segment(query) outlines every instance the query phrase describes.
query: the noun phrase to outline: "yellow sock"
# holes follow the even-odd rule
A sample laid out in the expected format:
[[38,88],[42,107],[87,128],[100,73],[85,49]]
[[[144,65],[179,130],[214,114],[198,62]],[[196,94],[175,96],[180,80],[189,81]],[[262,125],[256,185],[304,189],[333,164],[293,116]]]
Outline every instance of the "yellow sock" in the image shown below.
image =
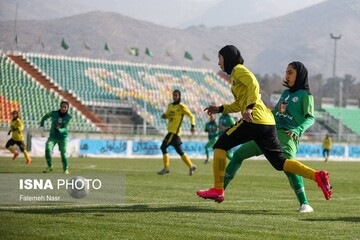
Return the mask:
[[181,156],[181,157],[183,161],[189,168],[192,167],[192,163],[189,157],[185,154]]
[[14,147],[13,146],[9,146],[11,147],[8,147],[8,149],[11,153],[15,153],[16,151]]
[[169,154],[167,153],[168,154],[164,154],[163,157],[164,168],[167,169],[169,169],[169,163],[170,159],[169,158]]
[[315,181],[315,174],[316,170],[313,169],[299,162],[299,161],[287,159],[284,164],[283,169],[284,171],[299,175],[301,176]]
[[224,179],[226,163],[226,159],[227,159],[226,155],[226,151],[225,151],[221,149],[214,149],[213,171],[214,177],[214,187],[218,189],[223,189],[224,183]]
[[28,150],[24,150],[23,153],[26,159],[30,159],[30,157],[27,151]]

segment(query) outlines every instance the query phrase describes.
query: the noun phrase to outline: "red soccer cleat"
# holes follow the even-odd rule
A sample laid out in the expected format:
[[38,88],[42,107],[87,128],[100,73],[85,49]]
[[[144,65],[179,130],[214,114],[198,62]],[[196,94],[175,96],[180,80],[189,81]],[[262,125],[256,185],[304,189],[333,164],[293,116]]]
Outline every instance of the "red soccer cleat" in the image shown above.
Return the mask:
[[14,160],[18,157],[19,153],[17,152],[16,151],[13,155],[13,160]]
[[315,177],[317,184],[321,189],[323,192],[324,196],[326,200],[330,200],[332,193],[332,188],[329,182],[329,175],[327,171],[322,170],[315,173]]
[[200,190],[195,193],[200,197],[204,198],[205,199],[211,199],[219,203],[223,202],[224,200],[224,189],[221,189],[211,188],[207,190]]
[[31,158],[29,158],[26,160],[26,164],[29,165],[30,165],[32,161]]

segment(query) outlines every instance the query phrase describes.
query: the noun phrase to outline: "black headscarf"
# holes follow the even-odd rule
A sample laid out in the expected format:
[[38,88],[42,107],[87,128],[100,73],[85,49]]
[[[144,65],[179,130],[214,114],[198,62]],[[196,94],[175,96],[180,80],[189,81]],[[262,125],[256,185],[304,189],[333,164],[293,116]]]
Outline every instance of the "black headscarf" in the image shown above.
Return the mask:
[[306,67],[300,62],[299,61],[296,61],[289,63],[297,72],[297,74],[295,82],[293,86],[289,88],[292,93],[302,89],[306,90],[309,95],[311,95],[310,89],[308,81],[308,71]]
[[226,45],[226,46],[222,48],[219,52],[219,54],[223,56],[224,60],[224,71],[228,74],[230,75],[234,67],[239,64],[243,64],[244,63],[244,59],[242,57],[240,52],[235,46],[231,45]]
[[179,95],[179,99],[178,100],[173,102],[174,105],[179,104],[181,101],[181,94],[180,90],[177,89],[173,91],[173,93],[177,92]]

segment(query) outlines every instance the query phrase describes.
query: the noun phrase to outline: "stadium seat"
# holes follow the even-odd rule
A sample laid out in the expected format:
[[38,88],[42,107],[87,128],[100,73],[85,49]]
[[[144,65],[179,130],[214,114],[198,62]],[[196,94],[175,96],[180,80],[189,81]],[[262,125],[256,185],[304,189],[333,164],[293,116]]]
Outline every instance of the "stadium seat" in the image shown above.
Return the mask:
[[[167,122],[161,119],[161,114],[166,110],[167,104],[172,101],[172,90],[177,89],[182,90],[182,97],[183,101],[194,112],[197,122],[197,129],[203,129],[206,122],[208,121],[207,116],[203,111],[204,108],[214,101],[218,104],[226,102],[232,97],[229,83],[218,77],[216,73],[205,69],[194,69],[186,67],[174,67],[162,65],[153,65],[115,61],[109,61],[92,59],[34,54],[23,55],[29,63],[38,67],[49,80],[54,82],[57,86],[65,91],[71,92],[81,102],[85,105],[92,102],[99,102],[107,106],[111,106],[115,104],[125,104],[130,105],[139,110],[139,114],[145,119],[154,127],[160,129],[165,129]],[[190,121],[185,120],[183,125],[184,129],[190,129]],[[144,101],[147,102],[146,107],[147,112],[144,111]]]
[[[51,111],[58,109],[60,101],[59,95],[46,89],[30,76],[21,69],[9,58],[5,54],[0,54],[0,93],[2,105],[6,111],[1,111],[1,115],[0,118],[9,117],[9,112],[18,107],[21,113],[24,124],[27,128],[34,128],[38,127],[39,122],[42,116]],[[70,108],[69,113],[73,116],[72,121],[74,125],[79,124],[87,126],[91,129],[92,125],[83,120],[82,115]],[[72,131],[77,131],[71,124],[69,129]],[[92,128],[92,131],[100,131],[96,128]],[[47,123],[47,127],[49,127],[49,123]]]

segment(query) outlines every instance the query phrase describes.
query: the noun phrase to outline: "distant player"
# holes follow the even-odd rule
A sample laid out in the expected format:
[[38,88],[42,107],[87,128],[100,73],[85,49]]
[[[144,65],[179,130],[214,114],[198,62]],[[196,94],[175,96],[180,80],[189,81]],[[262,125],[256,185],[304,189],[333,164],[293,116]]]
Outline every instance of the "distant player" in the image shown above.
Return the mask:
[[327,162],[329,158],[330,153],[332,145],[332,140],[331,138],[327,133],[325,137],[323,140],[322,147],[323,145],[323,155],[325,162]]
[[63,168],[63,172],[66,174],[69,174],[68,165],[67,151],[68,135],[68,127],[71,120],[71,115],[68,114],[69,104],[67,101],[62,101],[60,105],[60,109],[56,111],[49,112],[42,118],[40,123],[40,127],[44,127],[44,123],[47,119],[51,118],[51,123],[50,134],[48,139],[46,143],[45,152],[45,156],[47,163],[47,168],[42,172],[47,173],[53,171],[53,167],[51,155],[54,148],[57,143],[60,151]]
[[17,145],[23,153],[26,159],[26,164],[29,165],[32,161],[26,149],[24,148],[26,147],[24,141],[23,133],[22,132],[24,128],[24,126],[22,122],[18,111],[14,111],[10,114],[12,114],[12,119],[10,122],[10,130],[8,133],[9,136],[12,132],[12,137],[8,141],[6,144],[6,148],[12,153],[13,153],[13,160],[14,160],[18,157],[19,153],[15,150],[14,145]]
[[216,122],[215,115],[210,115],[209,117],[210,121],[205,124],[205,128],[204,131],[208,133],[208,141],[205,146],[206,159],[204,163],[208,163],[209,161],[209,149],[212,148],[218,139],[219,127],[217,123]]
[[163,154],[163,158],[164,168],[158,172],[159,175],[163,175],[170,172],[169,167],[170,160],[168,155],[167,149],[170,145],[174,147],[176,151],[181,157],[184,162],[189,168],[189,176],[193,175],[194,171],[196,170],[196,166],[192,164],[192,162],[188,156],[184,153],[181,147],[182,142],[180,137],[181,133],[181,126],[184,116],[185,115],[189,117],[191,122],[191,133],[194,134],[195,130],[195,118],[194,116],[185,104],[181,103],[181,92],[178,90],[173,90],[173,103],[168,104],[168,107],[166,111],[161,117],[168,120],[168,132],[164,139],[160,148]]

